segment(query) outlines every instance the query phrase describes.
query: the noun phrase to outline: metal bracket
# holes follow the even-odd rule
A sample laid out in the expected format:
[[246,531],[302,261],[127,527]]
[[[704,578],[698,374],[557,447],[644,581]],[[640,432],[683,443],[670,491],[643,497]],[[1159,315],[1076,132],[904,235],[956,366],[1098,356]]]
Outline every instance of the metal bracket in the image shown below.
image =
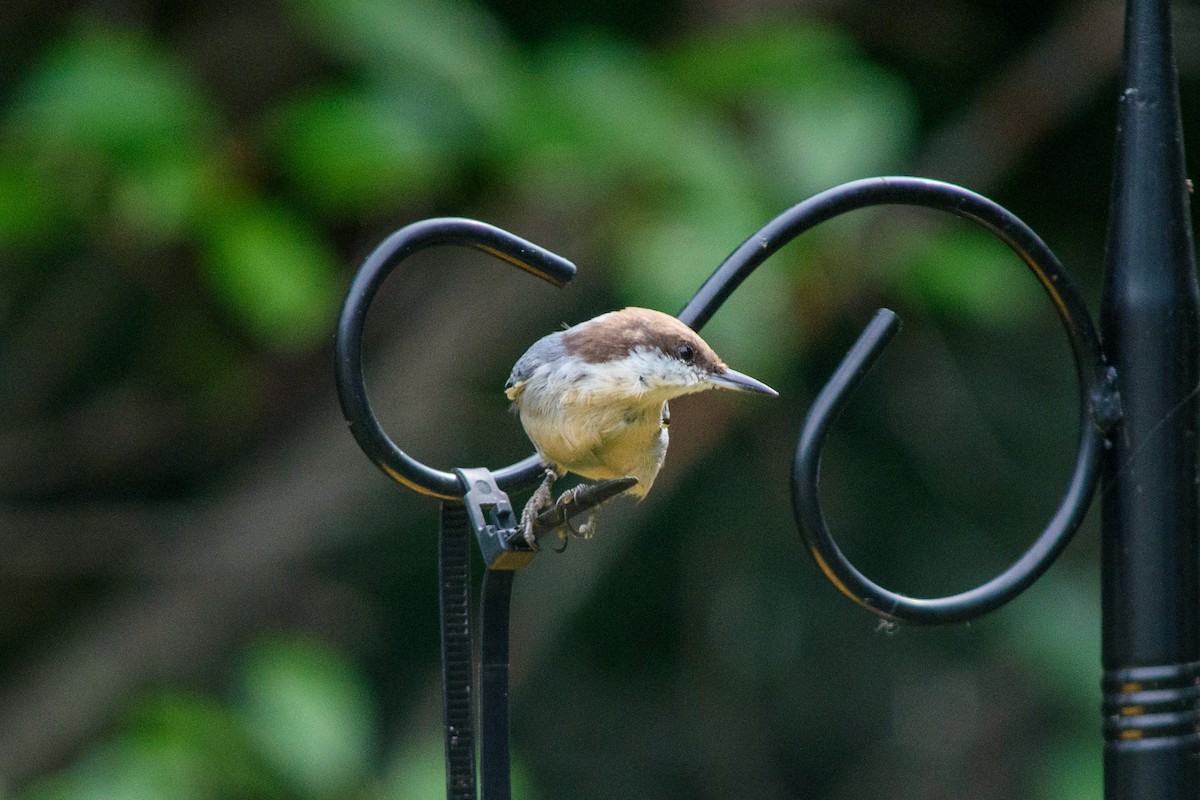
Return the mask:
[[500,489],[491,471],[485,468],[460,468],[455,470],[466,490],[462,501],[466,507],[471,526],[476,535],[485,564],[489,569],[516,570],[527,566],[537,552],[517,533],[518,521],[506,493]]

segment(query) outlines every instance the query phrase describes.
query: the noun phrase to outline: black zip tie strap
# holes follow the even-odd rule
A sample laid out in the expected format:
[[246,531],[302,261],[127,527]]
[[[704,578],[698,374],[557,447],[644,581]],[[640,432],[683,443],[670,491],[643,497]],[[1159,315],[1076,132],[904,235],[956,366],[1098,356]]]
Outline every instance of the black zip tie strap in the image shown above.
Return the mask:
[[475,743],[472,719],[473,713],[472,639],[470,621],[470,527],[465,506],[459,502],[446,500],[441,504],[438,571],[443,675],[443,714],[445,733],[445,751],[448,800],[476,800],[475,775]]

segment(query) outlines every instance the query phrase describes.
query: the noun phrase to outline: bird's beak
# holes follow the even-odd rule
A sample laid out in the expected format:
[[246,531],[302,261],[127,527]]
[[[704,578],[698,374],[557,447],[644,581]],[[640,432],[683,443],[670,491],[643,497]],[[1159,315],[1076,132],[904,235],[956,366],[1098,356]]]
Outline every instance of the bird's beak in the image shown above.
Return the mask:
[[778,392],[765,384],[749,376],[731,369],[727,368],[722,372],[713,374],[709,380],[715,387],[747,392],[760,393],[778,397]]

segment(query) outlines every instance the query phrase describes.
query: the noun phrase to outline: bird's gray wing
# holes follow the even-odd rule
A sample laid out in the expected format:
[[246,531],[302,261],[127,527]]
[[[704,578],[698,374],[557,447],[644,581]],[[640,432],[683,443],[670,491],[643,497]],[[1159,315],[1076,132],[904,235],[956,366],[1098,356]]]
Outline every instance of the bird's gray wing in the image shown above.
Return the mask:
[[556,361],[564,355],[564,347],[562,333],[557,332],[548,335],[534,343],[515,364],[505,385],[506,394],[512,399],[520,393],[522,385],[530,378],[539,366],[546,363]]

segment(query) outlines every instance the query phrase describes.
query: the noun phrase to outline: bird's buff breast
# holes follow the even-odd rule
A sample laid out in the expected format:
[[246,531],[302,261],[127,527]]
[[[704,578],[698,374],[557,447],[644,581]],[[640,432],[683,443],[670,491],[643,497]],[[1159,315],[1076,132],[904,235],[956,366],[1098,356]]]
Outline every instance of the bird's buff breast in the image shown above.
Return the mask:
[[650,488],[664,460],[668,443],[668,433],[661,420],[662,400],[650,405],[629,406],[622,408],[587,402],[572,402],[560,395],[556,400],[538,404],[535,397],[524,396],[518,408],[522,424],[545,460],[587,479],[602,480],[631,476],[640,482],[629,492],[643,496]]

